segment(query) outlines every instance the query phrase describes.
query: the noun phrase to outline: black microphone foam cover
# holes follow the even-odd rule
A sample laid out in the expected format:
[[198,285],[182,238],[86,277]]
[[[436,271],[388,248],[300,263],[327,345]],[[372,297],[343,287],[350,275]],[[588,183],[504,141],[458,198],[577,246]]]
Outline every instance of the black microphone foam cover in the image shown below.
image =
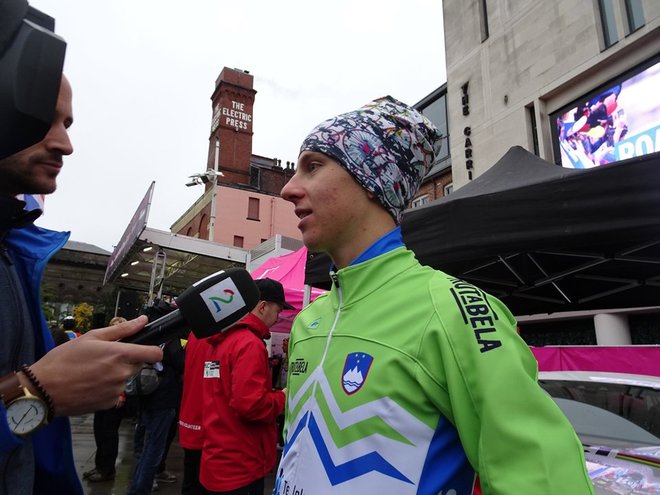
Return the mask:
[[4,158],[35,144],[44,138],[50,128],[55,112],[62,75],[66,49],[66,42],[60,37],[52,32],[54,21],[51,17],[31,7],[23,0],[0,0],[0,159]]
[[237,322],[253,309],[259,300],[260,296],[259,290],[251,276],[244,268],[229,268],[209,276],[197,282],[183,292],[176,300],[177,307],[188,324],[190,329],[197,338],[204,338],[216,334]]

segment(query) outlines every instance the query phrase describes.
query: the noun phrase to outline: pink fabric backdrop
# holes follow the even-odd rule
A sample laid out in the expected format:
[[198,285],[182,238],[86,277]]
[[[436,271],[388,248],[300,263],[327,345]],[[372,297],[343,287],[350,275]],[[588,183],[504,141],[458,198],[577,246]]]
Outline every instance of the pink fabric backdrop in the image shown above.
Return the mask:
[[656,376],[660,376],[660,346],[548,346],[544,347],[532,347],[531,349],[539,364],[539,371],[595,371],[629,373]]
[[[270,258],[250,273],[254,279],[269,278],[279,281],[284,287],[286,301],[297,309],[295,310],[284,310],[280,315],[280,321],[271,328],[271,332],[289,332],[295,315],[302,309],[305,283],[305,270],[307,258],[307,249],[303,246],[301,249],[283,256]],[[326,291],[312,288],[311,301]]]

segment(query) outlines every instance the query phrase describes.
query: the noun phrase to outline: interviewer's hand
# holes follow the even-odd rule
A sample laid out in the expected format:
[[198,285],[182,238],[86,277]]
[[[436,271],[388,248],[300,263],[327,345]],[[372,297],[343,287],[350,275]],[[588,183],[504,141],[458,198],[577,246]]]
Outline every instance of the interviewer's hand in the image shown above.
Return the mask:
[[30,367],[37,378],[53,400],[56,416],[66,416],[79,415],[113,407],[124,388],[126,380],[137,372],[144,363],[152,363],[162,360],[162,350],[157,346],[149,346],[116,342],[120,339],[132,335],[144,327],[148,320],[146,316],[141,316],[133,320],[105,328],[92,330],[79,337],[54,348]]

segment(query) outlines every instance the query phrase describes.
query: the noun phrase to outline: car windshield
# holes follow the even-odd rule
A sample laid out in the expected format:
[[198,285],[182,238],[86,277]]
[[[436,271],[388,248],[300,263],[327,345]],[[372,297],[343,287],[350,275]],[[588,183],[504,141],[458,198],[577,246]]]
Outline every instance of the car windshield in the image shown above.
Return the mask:
[[539,383],[555,400],[571,422],[582,442],[588,445],[597,445],[601,444],[620,448],[627,447],[660,446],[660,389],[646,386],[642,383],[615,383],[553,379],[540,379]]

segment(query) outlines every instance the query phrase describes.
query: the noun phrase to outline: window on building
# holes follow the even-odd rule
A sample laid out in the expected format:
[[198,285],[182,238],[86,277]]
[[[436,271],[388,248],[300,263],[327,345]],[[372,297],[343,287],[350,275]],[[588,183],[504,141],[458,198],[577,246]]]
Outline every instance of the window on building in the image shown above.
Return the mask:
[[625,6],[628,28],[628,32],[631,33],[644,26],[645,22],[644,19],[644,15],[642,3],[642,0],[625,0]]
[[539,156],[539,150],[538,131],[534,104],[533,103],[526,107],[527,111],[529,133],[530,135],[533,152],[535,155]]
[[261,169],[255,166],[251,166],[250,169],[250,185],[256,188],[256,189],[260,189],[261,187]]
[[453,183],[448,183],[450,184],[445,185],[443,189],[443,193],[445,197],[453,192]]
[[480,0],[479,3],[480,28],[481,32],[481,43],[487,40],[489,36],[488,16],[487,11],[487,0]]
[[606,49],[618,41],[618,35],[616,25],[614,0],[598,0],[599,11],[603,36],[603,42]]
[[244,246],[244,237],[242,236],[233,235],[233,245],[234,247],[243,248]]
[[429,202],[429,195],[425,194],[413,200],[411,206],[412,208],[416,208],[421,206]]
[[254,220],[260,220],[260,214],[259,210],[260,206],[260,202],[259,198],[250,197],[248,203],[248,208],[247,219]]
[[422,114],[428,118],[439,130],[443,137],[441,148],[436,158],[436,163],[443,160],[449,156],[448,136],[447,109],[447,101],[446,94],[444,94],[420,110]]

